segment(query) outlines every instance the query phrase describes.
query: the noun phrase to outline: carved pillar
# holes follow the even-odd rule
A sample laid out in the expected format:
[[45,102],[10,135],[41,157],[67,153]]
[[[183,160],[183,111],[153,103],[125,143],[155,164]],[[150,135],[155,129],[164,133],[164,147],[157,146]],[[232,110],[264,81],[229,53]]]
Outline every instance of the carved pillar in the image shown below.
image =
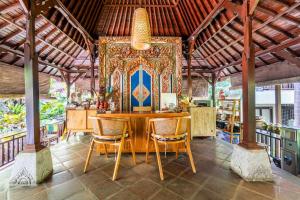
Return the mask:
[[255,107],[255,57],[253,41],[252,34],[252,16],[250,16],[249,11],[250,7],[248,1],[245,1],[243,6],[244,8],[243,23],[244,21],[244,48],[242,56],[242,78],[243,100],[243,140],[242,145],[248,148],[257,148],[256,140]]
[[188,72],[188,96],[190,100],[192,97],[192,79],[191,75],[192,55],[194,51],[195,42],[195,38],[192,38],[192,39],[188,41],[188,53],[187,60],[188,58],[187,62],[188,66],[187,64]]
[[38,65],[38,56],[35,50],[35,28],[36,6],[35,0],[24,1],[28,7],[26,22],[26,41],[24,45],[24,53],[25,57],[24,62],[25,86],[26,121],[27,134],[26,139],[27,144],[26,145],[24,151],[18,154],[15,160],[11,174],[10,181],[9,180],[10,185],[35,185],[40,183],[50,175],[51,175],[53,171],[51,153],[49,148],[43,147],[40,143],[40,134],[39,101]]
[[35,51],[35,6],[31,6],[33,7],[27,15],[26,28],[26,41],[24,45],[24,58],[25,92],[26,118],[27,135],[26,139],[28,144],[24,147],[26,151],[37,151],[41,149],[40,140],[40,129],[39,106],[39,98],[38,65],[38,57]]
[[254,48],[252,40],[252,16],[256,5],[255,2],[248,0],[244,0],[243,7],[243,16],[242,16],[244,24],[244,48],[242,60],[243,98],[243,140],[241,144],[233,146],[234,148],[231,159],[231,169],[245,180],[248,181],[272,181],[273,178],[271,166],[269,159],[268,154],[264,148],[260,148],[256,143],[255,104],[255,80],[254,73],[255,71]]
[[212,75],[211,85],[212,87],[212,95],[213,107],[216,107],[216,93],[215,95],[216,90],[216,86],[217,78],[215,72],[213,72]]

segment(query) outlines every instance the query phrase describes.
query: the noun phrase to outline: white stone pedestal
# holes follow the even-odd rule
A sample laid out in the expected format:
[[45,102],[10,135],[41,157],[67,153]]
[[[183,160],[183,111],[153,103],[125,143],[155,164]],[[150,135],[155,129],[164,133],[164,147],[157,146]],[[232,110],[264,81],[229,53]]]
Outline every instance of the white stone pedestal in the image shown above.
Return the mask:
[[238,145],[235,145],[231,160],[231,169],[245,180],[248,181],[272,181],[273,179],[271,166],[268,155],[265,149],[263,149],[249,150]]
[[37,184],[40,183],[51,174],[52,174],[53,170],[52,160],[51,153],[49,148],[45,148],[37,152],[27,153],[21,152],[16,158],[12,171],[9,183],[11,185],[21,185],[32,186]]

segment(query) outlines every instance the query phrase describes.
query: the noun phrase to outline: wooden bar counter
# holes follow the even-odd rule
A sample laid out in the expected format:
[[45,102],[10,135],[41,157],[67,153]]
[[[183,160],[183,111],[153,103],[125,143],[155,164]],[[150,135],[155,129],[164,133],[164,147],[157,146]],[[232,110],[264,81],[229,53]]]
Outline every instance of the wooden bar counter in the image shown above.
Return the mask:
[[[188,116],[191,115],[187,112],[182,112],[178,113],[174,112],[162,112],[156,111],[158,112],[117,112],[109,113],[97,114],[98,117],[102,117],[123,118],[130,118],[131,122],[131,126],[133,131],[133,138],[135,150],[137,153],[141,153],[146,151],[146,141],[147,137],[146,130],[146,123],[147,119],[154,118],[176,117]],[[175,151],[174,147],[169,145],[165,150],[165,146],[160,146],[161,150],[161,152],[168,151]],[[124,146],[124,152],[130,152],[130,146],[127,142]],[[151,152],[155,152],[154,146],[153,142],[150,142],[149,151]],[[104,147],[100,146],[98,146],[97,151],[100,152],[104,152]],[[115,152],[115,151],[114,147],[110,147],[109,151],[111,152]],[[179,151],[183,150],[184,149],[179,146]]]
[[[154,112],[118,112],[98,114],[96,110],[88,109],[90,110],[76,109],[67,109],[67,131],[72,133],[79,132],[84,132],[89,133],[93,132],[92,126],[92,122],[89,118],[89,116],[94,116],[110,118],[130,118],[131,122],[131,126],[133,131],[133,139],[135,147],[135,152],[145,152],[147,135],[146,134],[146,120],[152,118],[176,117],[187,116],[191,115],[187,112],[182,112],[178,113],[174,112],[158,112],[160,111]],[[129,144],[125,143],[124,148],[124,152],[130,152],[130,148]],[[155,152],[154,145],[151,141],[149,148],[150,152]],[[104,146],[98,146],[97,149],[98,152],[104,152]],[[173,151],[176,149],[173,147],[167,146],[167,151]],[[111,152],[116,152],[113,146],[108,149]],[[163,152],[165,151],[165,147],[161,145],[161,151]]]

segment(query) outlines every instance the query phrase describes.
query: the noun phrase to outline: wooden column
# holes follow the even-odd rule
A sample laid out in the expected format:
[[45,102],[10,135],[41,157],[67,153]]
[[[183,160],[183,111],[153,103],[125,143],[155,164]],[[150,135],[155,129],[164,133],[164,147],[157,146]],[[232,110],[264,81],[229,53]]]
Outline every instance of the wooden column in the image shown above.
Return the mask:
[[68,100],[70,96],[70,92],[71,82],[70,73],[66,73],[66,80],[65,80],[67,88],[67,98]]
[[188,72],[188,96],[190,100],[192,97],[192,82],[191,71],[192,59],[192,55],[194,51],[195,42],[195,38],[193,37],[192,39],[188,41],[188,53],[187,60],[188,58],[187,62],[188,66],[187,64]]
[[216,74],[214,73],[212,73],[212,78],[211,82],[212,90],[212,95],[213,107],[216,107],[216,93],[215,95],[216,87],[216,80],[217,82]]
[[256,128],[255,109],[255,55],[253,42],[252,35],[252,17],[250,14],[250,4],[248,0],[245,0],[243,6],[243,15],[242,15],[244,27],[244,48],[242,56],[242,71],[243,107],[243,140],[241,145],[247,148],[257,148],[256,139],[256,131],[255,126]]
[[275,123],[280,124],[282,124],[282,116],[281,101],[281,85],[277,84],[276,86],[275,84]]
[[39,151],[42,147],[40,144],[40,124],[39,101],[39,83],[38,78],[39,80],[38,73],[38,56],[35,50],[35,19],[36,15],[35,4],[35,0],[31,0],[33,1],[29,1],[30,6],[26,17],[26,41],[24,45],[24,58],[25,92],[26,118],[27,134],[26,138],[27,144],[24,151],[31,152]]
[[95,65],[94,67],[95,62],[95,58],[93,57],[90,59],[91,63],[91,80],[90,84],[91,83],[90,87],[91,93],[91,97],[94,97],[95,87]]

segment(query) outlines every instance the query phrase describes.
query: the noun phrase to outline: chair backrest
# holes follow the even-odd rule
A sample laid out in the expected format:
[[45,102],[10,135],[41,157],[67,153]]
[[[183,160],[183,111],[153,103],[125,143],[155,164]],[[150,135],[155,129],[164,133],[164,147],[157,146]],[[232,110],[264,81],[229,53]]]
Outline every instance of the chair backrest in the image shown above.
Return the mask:
[[125,135],[129,127],[129,119],[121,118],[111,118],[93,117],[89,117],[89,119],[93,120],[93,125],[94,133],[99,136],[101,137],[110,138],[119,138]]
[[190,135],[190,116],[186,116],[188,117],[182,117],[162,118],[154,118],[149,120],[150,125],[150,129],[153,134],[163,136],[174,136],[186,134]]
[[152,110],[151,106],[144,106],[146,107],[140,106],[142,107],[133,107],[133,111],[136,112],[148,112],[152,111]]

